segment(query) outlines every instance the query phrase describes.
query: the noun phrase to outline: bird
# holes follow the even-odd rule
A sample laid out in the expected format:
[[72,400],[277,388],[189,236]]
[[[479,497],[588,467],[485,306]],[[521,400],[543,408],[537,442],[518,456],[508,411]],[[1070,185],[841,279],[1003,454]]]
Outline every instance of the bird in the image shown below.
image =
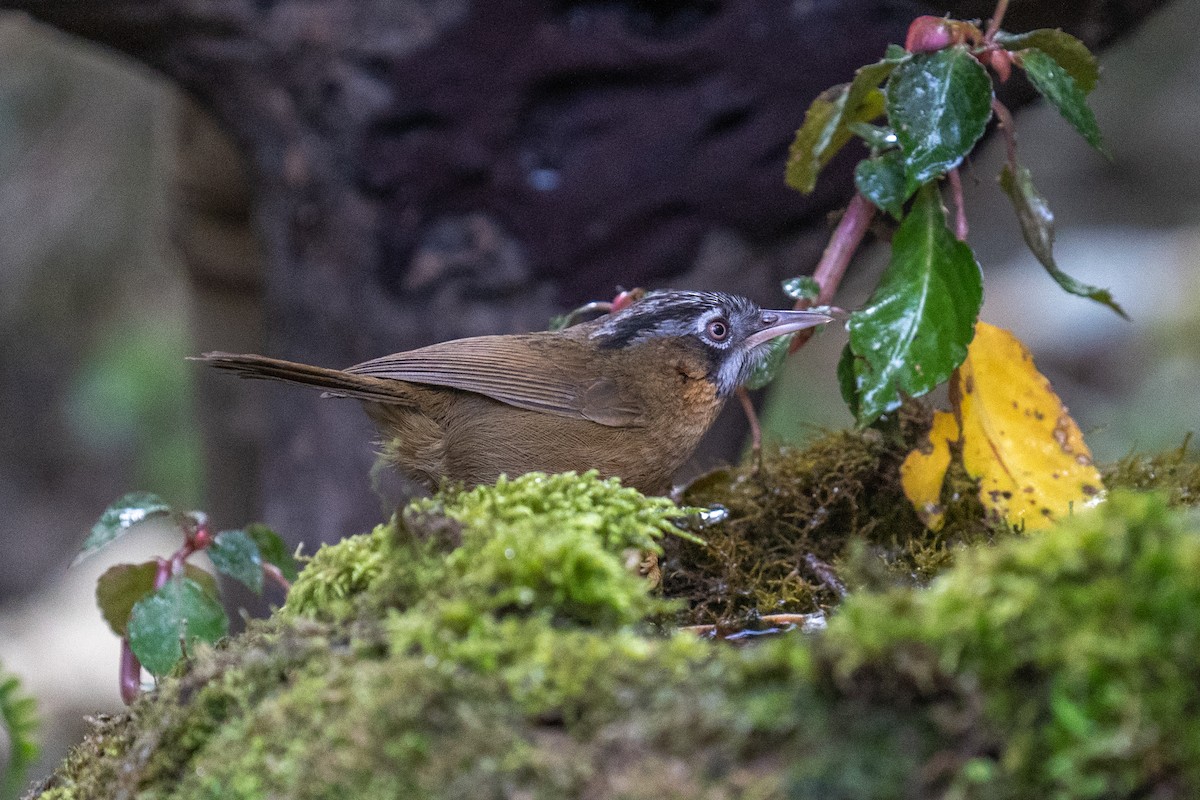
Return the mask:
[[767,354],[771,339],[833,321],[831,316],[812,310],[764,310],[745,297],[721,292],[662,290],[648,293],[618,311],[556,331],[480,336],[453,340],[373,359],[345,369],[331,369],[251,354],[208,352],[196,359],[244,377],[283,381],[322,389],[327,396],[359,399],[380,433],[380,455],[386,463],[432,491],[447,481],[471,487],[535,471],[550,473],[596,471],[648,494],[666,494],[677,469],[687,460],[724,405]]

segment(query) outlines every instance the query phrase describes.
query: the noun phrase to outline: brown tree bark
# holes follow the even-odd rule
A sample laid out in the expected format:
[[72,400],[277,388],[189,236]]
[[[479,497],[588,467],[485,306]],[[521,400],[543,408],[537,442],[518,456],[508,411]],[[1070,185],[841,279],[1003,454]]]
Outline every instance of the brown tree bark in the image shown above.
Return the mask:
[[[457,336],[544,327],[549,314],[586,299],[610,296],[616,286],[669,284],[729,288],[770,300],[777,279],[810,270],[822,237],[824,216],[848,196],[848,170],[840,163],[809,198],[789,191],[781,180],[787,146],[811,97],[902,38],[909,20],[921,13],[987,16],[992,2],[925,3],[905,0],[546,0],[106,0],[9,0],[1,5],[126,52],[161,71],[198,99],[235,141],[244,158],[264,272],[266,352],[333,367]],[[268,521],[290,534],[331,536],[359,531],[380,516],[367,482],[370,430],[353,404],[325,402],[286,388],[237,386],[266,399],[261,480],[247,473],[246,454],[218,454],[211,468],[239,487],[257,480]],[[1059,4],[1014,0],[1005,27],[1062,26],[1095,46],[1129,30],[1163,0],[1112,0]],[[230,350],[234,343],[220,341],[224,308],[209,308],[204,345]],[[192,258],[199,284],[245,271]],[[257,412],[219,406],[231,428]],[[204,186],[204,159],[188,165],[194,185]],[[249,259],[245,246],[230,248],[231,259]]]

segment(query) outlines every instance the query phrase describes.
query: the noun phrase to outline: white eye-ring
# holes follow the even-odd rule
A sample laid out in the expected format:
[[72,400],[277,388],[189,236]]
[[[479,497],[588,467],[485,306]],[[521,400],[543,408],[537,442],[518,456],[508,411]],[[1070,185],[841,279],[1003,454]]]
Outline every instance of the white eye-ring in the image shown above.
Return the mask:
[[705,326],[705,332],[708,338],[714,342],[718,343],[722,343],[726,341],[730,334],[730,323],[723,317],[717,317],[708,321]]

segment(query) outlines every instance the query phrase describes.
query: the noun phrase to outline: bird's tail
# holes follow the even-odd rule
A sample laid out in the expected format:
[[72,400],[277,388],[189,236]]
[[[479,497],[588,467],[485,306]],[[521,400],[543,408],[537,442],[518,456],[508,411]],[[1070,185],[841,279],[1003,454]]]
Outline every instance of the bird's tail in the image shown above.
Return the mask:
[[262,356],[254,354],[236,354],[220,352],[210,352],[188,360],[201,361],[219,369],[231,371],[244,378],[275,380],[323,389],[328,395],[392,404],[405,404],[411,402],[403,390],[403,384],[399,382]]

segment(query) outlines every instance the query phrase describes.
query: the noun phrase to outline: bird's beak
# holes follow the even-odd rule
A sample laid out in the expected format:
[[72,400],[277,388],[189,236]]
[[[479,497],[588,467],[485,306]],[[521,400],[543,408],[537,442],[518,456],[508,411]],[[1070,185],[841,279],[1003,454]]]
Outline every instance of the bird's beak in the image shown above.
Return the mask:
[[746,338],[743,345],[748,351],[777,337],[831,322],[835,319],[828,314],[812,311],[795,311],[769,310],[761,312],[761,322],[763,327]]

